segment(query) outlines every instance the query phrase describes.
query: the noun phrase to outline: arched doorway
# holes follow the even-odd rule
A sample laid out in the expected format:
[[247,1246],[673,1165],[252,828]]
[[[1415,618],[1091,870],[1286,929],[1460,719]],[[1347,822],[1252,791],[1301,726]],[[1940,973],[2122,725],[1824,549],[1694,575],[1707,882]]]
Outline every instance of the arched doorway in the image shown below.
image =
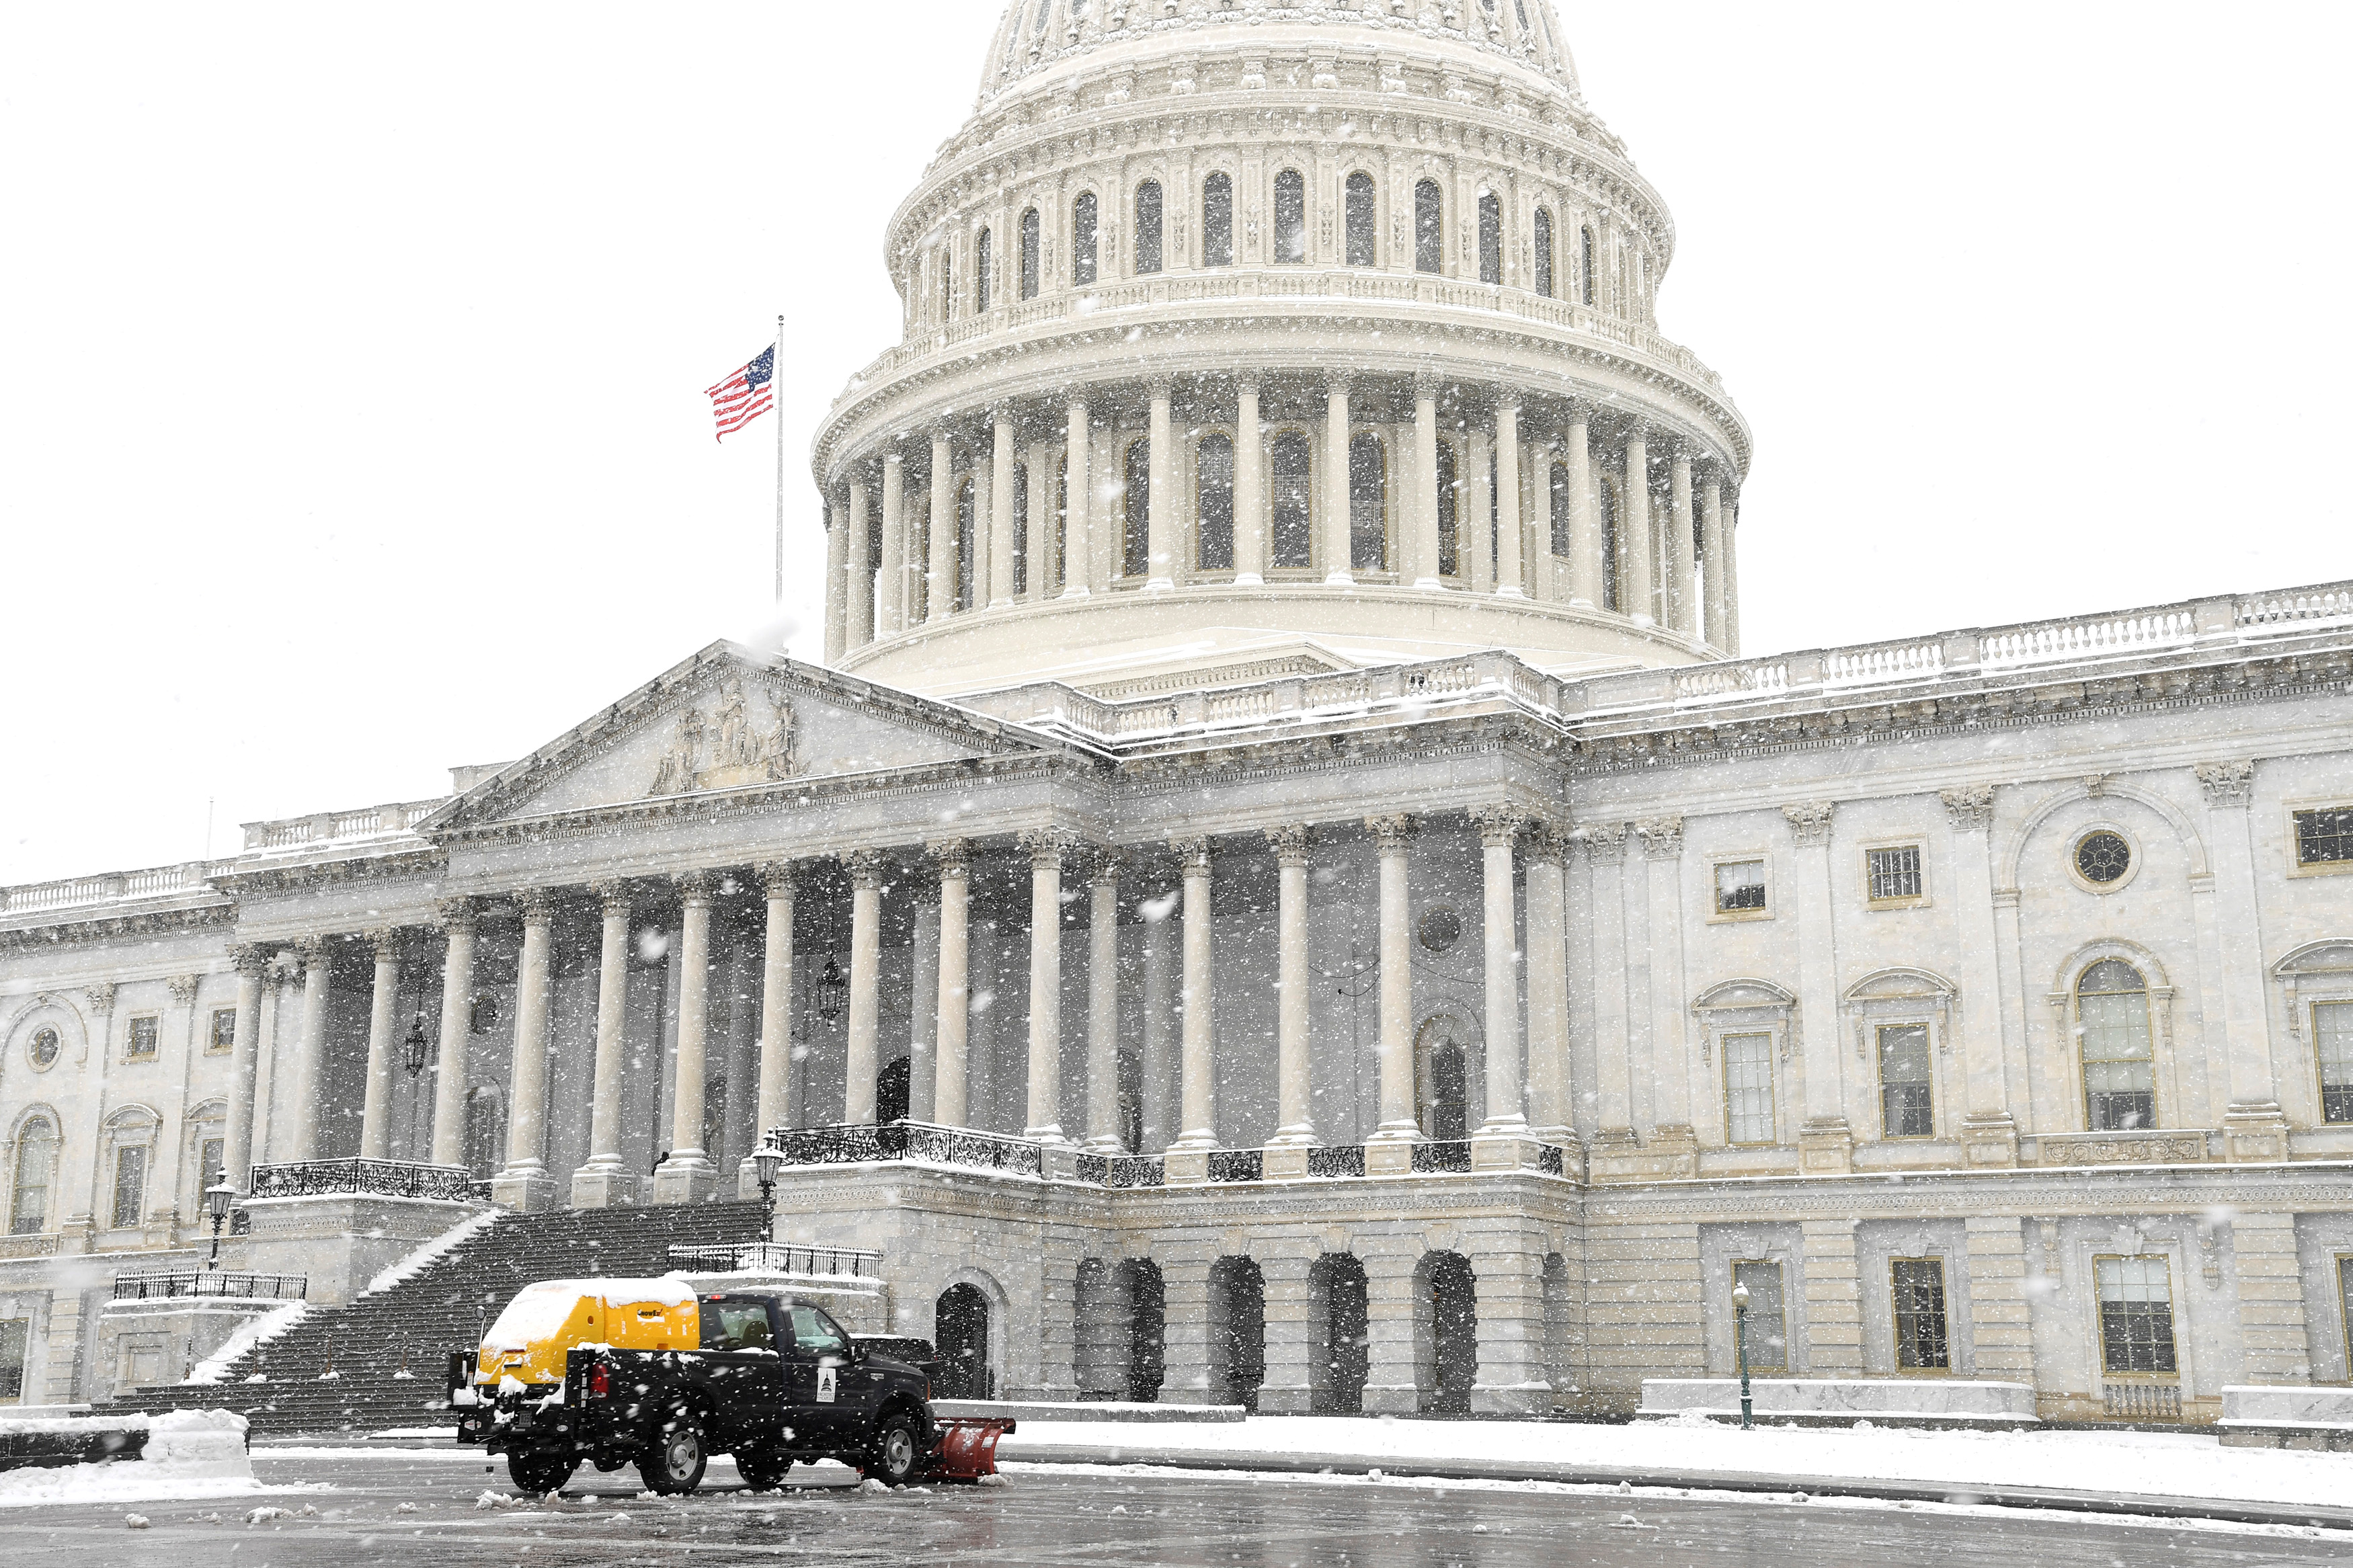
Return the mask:
[[878,1122],[886,1124],[906,1120],[910,1113],[912,1077],[910,1058],[902,1056],[886,1064],[877,1075],[876,1100]]
[[1254,1259],[1239,1256],[1219,1258],[1210,1270],[1209,1295],[1212,1400],[1220,1404],[1239,1404],[1255,1413],[1265,1375],[1265,1305],[1262,1270]]
[[969,1283],[959,1283],[941,1293],[935,1303],[934,1343],[942,1368],[934,1383],[935,1398],[987,1399],[994,1396],[994,1371],[989,1359],[989,1305],[982,1291]]
[[1310,1403],[1313,1413],[1359,1413],[1369,1365],[1366,1275],[1360,1261],[1350,1253],[1320,1256],[1311,1267],[1309,1279],[1311,1327],[1317,1338],[1310,1367]]
[[483,1085],[472,1090],[466,1100],[465,1140],[466,1161],[477,1179],[490,1179],[501,1168],[505,1121],[502,1097],[496,1086]]
[[1427,1253],[1416,1269],[1416,1359],[1419,1409],[1430,1414],[1469,1414],[1477,1368],[1475,1279],[1468,1260],[1453,1251]]
[[1130,1259],[1121,1265],[1117,1274],[1129,1307],[1125,1398],[1137,1403],[1156,1403],[1165,1379],[1165,1284],[1158,1266],[1145,1259]]

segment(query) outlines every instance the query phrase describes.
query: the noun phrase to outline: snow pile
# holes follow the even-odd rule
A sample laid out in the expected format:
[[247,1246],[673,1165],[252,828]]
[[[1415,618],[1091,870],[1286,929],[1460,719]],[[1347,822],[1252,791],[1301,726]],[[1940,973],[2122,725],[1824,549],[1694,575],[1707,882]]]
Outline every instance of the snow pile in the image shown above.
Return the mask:
[[[243,1322],[208,1356],[195,1363],[184,1383],[210,1384],[221,1383],[229,1365],[259,1345],[275,1340],[291,1330],[307,1316],[311,1307],[307,1301],[284,1302]],[[267,1381],[261,1373],[246,1378],[247,1383]]]
[[0,1472],[0,1508],[220,1497],[259,1491],[247,1447],[245,1417],[233,1412],[190,1410],[149,1416],[0,1422],[0,1432],[63,1433],[144,1429],[149,1436],[139,1459],[53,1468],[22,1468]]

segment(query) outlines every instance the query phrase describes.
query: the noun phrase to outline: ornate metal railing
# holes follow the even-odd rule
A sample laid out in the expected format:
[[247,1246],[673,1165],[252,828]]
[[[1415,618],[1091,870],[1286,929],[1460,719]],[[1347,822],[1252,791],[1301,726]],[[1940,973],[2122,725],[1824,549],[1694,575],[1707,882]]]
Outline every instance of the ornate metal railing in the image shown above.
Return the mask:
[[1307,1152],[1307,1173],[1312,1177],[1363,1177],[1366,1173],[1366,1153],[1363,1145],[1351,1144],[1327,1147],[1311,1147]]
[[1102,1155],[1082,1153],[1077,1156],[1075,1173],[1079,1182],[1113,1188],[1156,1187],[1166,1184],[1164,1162],[1157,1156]]
[[765,1143],[784,1153],[789,1164],[804,1166],[863,1163],[907,1160],[995,1170],[1036,1176],[1043,1173],[1042,1150],[1038,1143],[970,1130],[910,1121],[880,1124],[838,1124],[821,1127],[772,1130]]
[[754,1272],[871,1279],[881,1278],[880,1251],[797,1244],[755,1242],[732,1245],[699,1246],[671,1246],[667,1249],[670,1261],[682,1269],[713,1272]]
[[467,1203],[477,1201],[473,1173],[469,1168],[381,1160],[346,1159],[264,1164],[252,1167],[248,1197],[253,1199],[355,1194],[442,1200]]
[[1263,1152],[1258,1149],[1220,1149],[1208,1152],[1208,1180],[1213,1183],[1245,1183],[1261,1181],[1263,1177]]
[[1414,1173],[1468,1173],[1472,1168],[1472,1144],[1467,1139],[1418,1142],[1411,1145],[1410,1168]]
[[117,1301],[201,1298],[272,1300],[307,1300],[307,1276],[236,1273],[215,1270],[185,1270],[123,1275],[114,1281],[112,1298]]

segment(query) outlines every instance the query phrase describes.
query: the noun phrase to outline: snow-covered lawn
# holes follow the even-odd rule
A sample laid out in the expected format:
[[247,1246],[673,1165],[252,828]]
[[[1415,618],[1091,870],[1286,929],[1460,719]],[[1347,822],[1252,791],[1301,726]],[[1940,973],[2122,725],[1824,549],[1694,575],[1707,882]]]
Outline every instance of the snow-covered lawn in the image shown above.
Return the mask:
[[21,1468],[0,1472],[0,1507],[217,1498],[260,1492],[247,1449],[245,1417],[226,1411],[182,1411],[152,1416],[29,1420],[5,1424],[6,1429],[69,1432],[145,1426],[150,1433],[142,1458],[132,1460],[49,1468]]
[[998,1447],[999,1458],[1013,1462],[1050,1448],[1080,1448],[1147,1464],[1187,1456],[1255,1453],[1345,1458],[1366,1465],[1458,1460],[1586,1467],[1638,1473],[1750,1474],[1924,1483],[1956,1488],[2027,1487],[2181,1498],[2342,1505],[2353,1493],[2348,1461],[2342,1455],[2222,1447],[2213,1436],[2192,1433],[2026,1433],[1766,1427],[1744,1433],[1731,1426],[1665,1423],[1622,1426],[1309,1417],[1253,1417],[1238,1424],[1123,1426],[1024,1420]]

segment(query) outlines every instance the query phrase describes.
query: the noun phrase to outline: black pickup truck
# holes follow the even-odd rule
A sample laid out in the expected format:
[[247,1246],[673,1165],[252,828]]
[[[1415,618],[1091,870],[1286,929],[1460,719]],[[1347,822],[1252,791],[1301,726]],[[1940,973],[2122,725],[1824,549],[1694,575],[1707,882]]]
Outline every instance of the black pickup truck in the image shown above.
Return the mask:
[[449,1368],[450,1405],[459,1415],[458,1440],[506,1455],[516,1485],[534,1494],[559,1489],[585,1460],[604,1471],[635,1462],[647,1488],[659,1493],[688,1493],[700,1484],[711,1453],[731,1453],[745,1481],[759,1490],[779,1486],[792,1463],[834,1458],[895,1487],[914,1478],[935,1459],[941,1435],[930,1411],[928,1380],[914,1367],[863,1349],[820,1308],[782,1294],[716,1292],[695,1297],[701,1338],[696,1348],[629,1349],[601,1342],[564,1347],[561,1384],[525,1384],[509,1373],[490,1382],[478,1366],[482,1352],[455,1353]]

